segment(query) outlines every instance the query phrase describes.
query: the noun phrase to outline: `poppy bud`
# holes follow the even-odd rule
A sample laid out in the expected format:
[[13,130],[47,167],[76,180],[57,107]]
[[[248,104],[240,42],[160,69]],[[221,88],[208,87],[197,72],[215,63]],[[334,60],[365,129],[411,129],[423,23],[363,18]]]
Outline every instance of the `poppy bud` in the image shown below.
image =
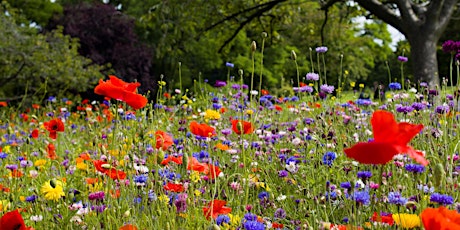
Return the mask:
[[257,47],[256,42],[254,41],[252,41],[251,46],[251,51],[254,52],[256,51]]
[[102,164],[101,167],[105,169],[110,169],[111,167],[111,165],[106,163],[107,164]]
[[242,69],[239,69],[238,72],[240,76],[242,76],[244,72],[243,71]]
[[262,32],[261,36],[262,34],[262,38],[267,38],[268,36],[269,35],[265,32]]
[[445,176],[446,178],[446,173],[442,164],[440,163],[439,163],[435,165],[433,174],[434,178],[434,184],[437,188],[438,187],[443,183]]
[[56,187],[56,183],[55,179],[51,179],[53,180],[50,180],[50,185],[53,189],[54,188]]
[[291,59],[295,61],[297,57],[297,56],[294,50],[291,50]]
[[128,209],[128,210],[124,212],[123,216],[125,217],[129,217],[130,215],[130,209]]

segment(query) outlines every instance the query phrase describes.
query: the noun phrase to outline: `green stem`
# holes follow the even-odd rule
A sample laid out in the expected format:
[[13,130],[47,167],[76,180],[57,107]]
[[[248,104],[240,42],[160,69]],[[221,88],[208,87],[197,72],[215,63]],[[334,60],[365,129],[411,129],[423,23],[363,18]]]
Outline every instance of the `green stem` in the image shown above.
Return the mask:
[[181,69],[181,62],[178,63],[179,67],[179,88],[182,94],[182,84]]
[[324,72],[325,84],[327,84],[327,79],[326,68],[325,59],[325,55],[323,52],[322,56],[323,66]]
[[264,50],[265,36],[263,36],[262,44],[261,49],[261,56],[262,54],[260,66],[259,85],[259,89],[258,93],[259,99],[260,102],[260,98],[262,95],[261,90],[262,86],[262,82],[263,78],[262,79],[263,71],[263,56],[264,58],[263,54]]

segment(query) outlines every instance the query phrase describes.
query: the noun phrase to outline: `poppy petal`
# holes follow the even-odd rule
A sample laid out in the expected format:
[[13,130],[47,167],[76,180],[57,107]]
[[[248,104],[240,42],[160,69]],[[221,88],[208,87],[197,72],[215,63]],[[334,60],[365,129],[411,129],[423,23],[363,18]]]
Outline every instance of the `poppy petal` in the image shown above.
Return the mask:
[[350,148],[344,149],[346,155],[350,158],[354,159],[359,162],[365,164],[385,164],[390,161],[391,161],[393,157],[399,153],[397,148],[392,144],[384,143],[373,142],[365,143],[361,142],[356,144]]

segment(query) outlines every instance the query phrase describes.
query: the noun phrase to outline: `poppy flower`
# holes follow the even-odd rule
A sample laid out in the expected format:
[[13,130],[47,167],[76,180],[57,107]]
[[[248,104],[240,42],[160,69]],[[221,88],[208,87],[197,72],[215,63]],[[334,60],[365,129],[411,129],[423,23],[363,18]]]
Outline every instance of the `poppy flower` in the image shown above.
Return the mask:
[[200,163],[195,157],[191,157],[188,162],[187,169],[188,170],[190,170],[200,172],[206,174],[208,174],[209,170],[209,166],[208,165],[204,163]]
[[56,148],[55,148],[54,144],[50,143],[47,146],[47,152],[48,158],[53,159],[53,160],[57,158],[56,151],[55,153]]
[[137,82],[133,83],[128,83],[116,77],[117,76],[110,75],[107,81],[100,80],[98,85],[95,87],[94,91],[96,94],[105,96],[114,99],[123,101],[134,109],[139,109],[145,107],[148,101],[146,97],[135,92],[140,85],[141,84]]
[[112,168],[108,170],[105,174],[109,176],[111,179],[116,180],[122,180],[126,179],[126,173],[120,170],[116,170],[115,168]]
[[216,135],[215,129],[212,127],[206,124],[200,124],[195,121],[192,121],[189,127],[191,132],[195,135],[202,137],[211,137]]
[[168,183],[162,187],[164,188],[164,189],[168,191],[175,192],[183,192],[185,190],[183,185],[182,184],[178,184]]
[[208,204],[208,206],[204,207],[203,208],[203,212],[206,218],[209,219],[209,217],[213,217],[211,218],[215,219],[220,215],[222,215],[230,213],[233,210],[229,207],[226,207],[226,201],[220,200],[215,199]]
[[24,221],[18,210],[16,208],[16,210],[5,213],[0,219],[0,229],[1,229],[10,230],[8,229],[15,230],[26,230],[27,228],[25,225]]
[[253,127],[251,123],[246,121],[234,120],[231,121],[232,125],[232,130],[237,134],[241,134],[241,133],[245,134],[249,134],[253,132]]
[[168,157],[164,159],[161,163],[163,165],[167,165],[172,161],[176,163],[177,164],[181,165],[182,163],[182,161],[183,157],[181,156],[175,157],[177,156],[169,155]]
[[422,221],[425,229],[428,230],[451,230],[460,229],[460,214],[453,210],[450,210],[443,206],[437,208],[425,208],[421,214]]
[[127,224],[119,228],[119,230],[136,230],[138,229],[135,225],[129,224]]
[[360,142],[351,147],[344,150],[346,155],[350,158],[354,159],[359,162],[365,164],[385,164],[393,159],[394,156],[403,153],[407,154],[419,163],[425,166],[429,163],[424,157],[422,152],[414,149],[410,146],[408,144],[412,138],[420,132],[423,128],[422,124],[417,125],[404,122],[397,123],[392,113],[380,110],[374,112],[371,120],[374,136],[374,140],[370,142]]
[[371,221],[376,222],[383,223],[387,224],[391,226],[394,224],[394,221],[392,217],[392,214],[379,214],[376,212],[374,212],[371,218]]
[[31,137],[35,139],[37,139],[39,136],[39,130],[38,129],[34,129],[31,133]]
[[50,138],[55,139],[57,138],[57,132],[63,132],[64,130],[64,124],[61,119],[57,118],[56,118],[44,123],[44,128],[50,132]]
[[216,178],[221,172],[220,168],[219,167],[212,164],[208,164],[208,166],[209,170],[207,174],[208,174],[208,176],[212,179]]
[[4,101],[0,101],[0,107],[7,107],[8,103],[7,105],[7,102]]
[[156,149],[160,149],[165,150],[169,148],[169,147],[173,145],[173,140],[171,136],[165,132],[159,130],[155,132],[156,145]]

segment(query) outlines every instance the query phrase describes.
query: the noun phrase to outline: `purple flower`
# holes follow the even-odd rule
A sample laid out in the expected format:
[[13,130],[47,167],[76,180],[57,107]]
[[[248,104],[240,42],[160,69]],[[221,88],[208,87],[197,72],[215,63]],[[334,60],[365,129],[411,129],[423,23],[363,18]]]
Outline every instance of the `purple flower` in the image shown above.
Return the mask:
[[405,165],[405,167],[406,171],[416,173],[421,173],[425,171],[425,166],[417,164],[409,164]]
[[216,224],[218,225],[222,225],[224,223],[229,223],[230,221],[230,217],[227,215],[219,215],[216,219]]
[[225,81],[217,80],[216,81],[214,85],[216,87],[225,87],[227,84]]
[[105,193],[103,191],[99,191],[97,192],[91,193],[88,195],[88,199],[91,200],[100,200],[102,201],[105,197]]
[[278,171],[278,176],[284,178],[282,177],[287,177],[288,175],[288,171],[284,170],[280,170],[282,171]]
[[424,88],[428,87],[428,84],[425,82],[421,82],[420,85],[420,87],[424,87]]
[[437,106],[435,110],[437,112],[435,113],[441,114],[445,114],[449,112],[449,110],[450,110],[448,105],[439,105],[441,106]]
[[393,82],[389,84],[389,88],[392,90],[398,90],[402,88],[400,83],[397,82]]
[[353,193],[352,200],[353,200],[360,204],[367,205],[370,203],[370,196],[368,192],[369,191],[356,191]]
[[360,171],[357,173],[357,177],[362,179],[366,179],[371,177],[372,176],[372,172],[368,171]]
[[459,41],[447,40],[442,45],[442,50],[447,53],[457,53],[460,48],[460,43]]
[[423,103],[418,102],[414,102],[411,106],[413,106],[411,107],[417,111],[420,111],[426,108],[426,105]]
[[398,192],[390,192],[388,196],[389,203],[399,205],[401,206],[406,204],[408,200],[407,198],[402,197],[400,193]]
[[398,61],[403,62],[407,62],[408,60],[408,58],[403,56],[398,56]]
[[319,80],[319,75],[316,73],[307,73],[306,76],[306,80],[317,81]]
[[91,210],[101,213],[106,209],[106,206],[104,205],[95,205],[91,207]]
[[324,84],[320,86],[320,88],[321,92],[328,93],[326,94],[331,94],[334,90],[334,86],[330,85],[332,86],[326,85],[328,84]]
[[257,221],[248,221],[244,223],[244,226],[243,224],[245,230],[265,230],[265,226],[264,224]]
[[14,164],[9,164],[5,166],[5,168],[11,170],[11,171],[16,170],[18,169],[18,165]]
[[233,68],[234,68],[234,64],[229,62],[226,62],[226,67]]
[[318,47],[315,49],[317,53],[324,53],[328,51],[328,48],[324,46],[320,46],[322,47]]
[[340,185],[340,187],[346,189],[350,189],[351,187],[351,183],[349,182],[342,182]]
[[276,209],[278,210],[275,210],[274,216],[275,218],[279,218],[282,219],[286,217],[286,211],[284,209],[280,208]]
[[336,154],[333,152],[326,152],[323,156],[322,161],[324,165],[326,165],[330,166],[334,163],[333,162],[336,158]]
[[303,87],[298,88],[300,87],[293,87],[293,91],[296,92],[306,92],[311,93],[313,92],[313,88],[309,86],[301,86]]
[[448,205],[453,204],[454,200],[452,196],[436,193],[432,193],[430,197],[430,202],[439,203],[437,204],[444,205]]
[[186,203],[188,195],[185,193],[180,193],[179,195],[178,193],[176,200],[175,199],[174,204],[176,207],[176,211],[177,213],[181,213],[186,212],[187,207],[187,203]]
[[396,111],[400,113],[404,113],[406,114],[411,112],[415,109],[411,106],[404,106],[400,104],[397,104],[396,107]]
[[431,89],[428,91],[429,95],[437,96],[438,95],[438,91],[435,89]]

